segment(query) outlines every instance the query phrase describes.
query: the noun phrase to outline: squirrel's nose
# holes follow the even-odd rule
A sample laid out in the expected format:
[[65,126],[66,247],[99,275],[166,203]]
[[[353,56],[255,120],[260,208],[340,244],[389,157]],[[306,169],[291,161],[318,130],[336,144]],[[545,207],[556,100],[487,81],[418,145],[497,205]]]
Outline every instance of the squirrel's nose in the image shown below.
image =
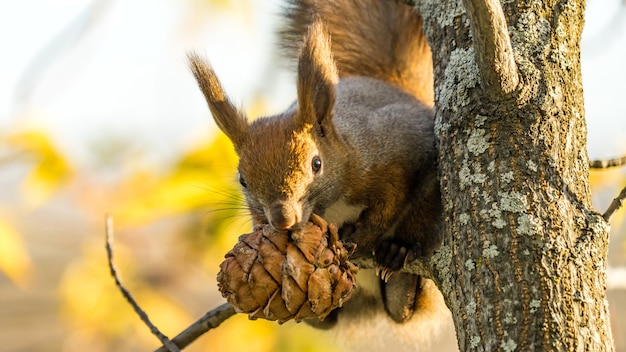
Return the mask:
[[270,206],[269,213],[269,221],[271,226],[278,230],[290,230],[300,222],[301,214],[300,210],[298,212],[299,207],[284,201],[276,201]]

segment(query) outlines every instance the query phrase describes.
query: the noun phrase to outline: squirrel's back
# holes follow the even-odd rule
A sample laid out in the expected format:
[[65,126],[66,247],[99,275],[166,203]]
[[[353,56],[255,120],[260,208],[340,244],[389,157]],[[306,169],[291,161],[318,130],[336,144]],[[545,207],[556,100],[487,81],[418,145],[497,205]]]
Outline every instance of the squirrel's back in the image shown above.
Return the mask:
[[286,22],[280,33],[281,46],[288,53],[287,57],[296,58],[309,25],[317,18],[321,18],[331,38],[333,54],[340,77],[357,76],[366,76],[378,78],[404,90],[429,106],[433,105],[433,81],[431,52],[422,28],[422,18],[415,9],[397,0],[288,0],[284,16]]

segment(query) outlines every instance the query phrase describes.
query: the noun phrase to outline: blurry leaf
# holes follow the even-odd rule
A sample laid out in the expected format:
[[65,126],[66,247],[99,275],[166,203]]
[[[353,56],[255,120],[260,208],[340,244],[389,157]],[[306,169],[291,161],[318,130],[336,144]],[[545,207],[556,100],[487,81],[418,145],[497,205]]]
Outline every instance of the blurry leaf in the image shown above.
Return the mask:
[[334,341],[337,336],[336,332],[319,330],[302,323],[289,322],[279,328],[279,334],[278,343],[273,350],[277,352],[287,352],[291,351],[308,352],[323,351],[328,352],[339,351],[338,347]]
[[214,332],[209,332],[207,339],[210,339],[211,351],[218,352],[266,352],[275,351],[277,332],[279,325],[274,322],[264,321],[266,320],[249,321],[246,314],[237,314],[231,318]]
[[30,258],[26,251],[19,235],[13,227],[0,218],[0,271],[4,272],[10,280],[20,288],[25,288],[29,281],[32,267]]
[[233,179],[236,162],[236,156],[230,143],[226,137],[220,135],[212,143],[199,146],[181,157],[171,171],[162,176],[151,174],[145,171],[136,172],[119,187],[124,191],[122,202],[115,211],[116,221],[123,224],[140,224],[154,220],[164,216],[179,214],[221,204],[227,204],[226,211],[237,212],[242,206],[233,203],[239,192]]
[[618,169],[607,169],[609,170],[601,169],[591,169],[589,176],[590,187],[596,192],[602,188],[609,186],[613,186],[620,183],[624,177],[622,170]]
[[39,205],[46,201],[61,185],[67,175],[67,170],[64,164],[57,162],[61,160],[42,160],[33,170],[26,180],[25,179],[23,187],[27,199],[34,205]]
[[25,195],[30,202],[35,205],[39,205],[45,201],[71,176],[72,170],[68,162],[59,150],[54,145],[50,137],[44,131],[38,130],[31,130],[11,135],[7,139],[8,144],[20,152],[23,152],[34,159],[35,165],[31,172],[24,181],[23,188]]
[[[62,312],[65,318],[74,325],[108,337],[118,335],[129,328],[131,321],[131,309],[117,290],[107,268],[103,247],[97,248],[92,242],[83,252],[79,258],[68,266],[59,285],[60,295],[62,302]],[[118,245],[115,252],[124,252],[124,248]]]
[[304,323],[289,322],[283,325],[262,319],[250,321],[245,314],[237,314],[229,319],[215,330],[200,338],[197,343],[204,343],[205,347],[202,351],[221,352],[290,352],[294,351],[309,352],[321,351],[330,352],[339,351],[332,341],[333,333],[314,329]]
[[[131,341],[138,348],[134,350],[148,350],[158,345],[158,339],[151,334],[149,329],[140,319],[119,291],[109,273],[102,244],[97,241],[90,241],[78,260],[68,266],[59,286],[62,312],[64,319],[84,336],[88,336],[91,340],[110,344],[109,350],[113,350],[117,340]],[[153,323],[163,332],[171,335],[192,322],[192,317],[174,301],[148,285],[134,274],[137,260],[126,246],[116,244],[115,251],[118,267],[121,272],[121,279],[142,308],[148,315]]]

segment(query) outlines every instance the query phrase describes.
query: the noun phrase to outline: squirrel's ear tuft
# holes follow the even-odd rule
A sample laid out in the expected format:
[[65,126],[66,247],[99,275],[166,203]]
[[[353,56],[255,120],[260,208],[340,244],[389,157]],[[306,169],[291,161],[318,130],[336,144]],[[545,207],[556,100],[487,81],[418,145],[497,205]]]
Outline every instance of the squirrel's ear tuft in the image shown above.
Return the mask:
[[191,52],[187,54],[189,66],[207,102],[213,117],[218,126],[231,140],[238,150],[249,130],[249,126],[245,115],[236,108],[230,101],[224,92],[220,82],[210,64],[204,60],[196,53]]
[[[317,124],[323,124],[330,121],[335,100],[335,88],[338,82],[338,75],[336,66],[331,49],[331,43],[330,36],[321,20],[317,17],[311,25],[305,37],[304,42],[298,63],[298,71],[297,86],[300,117],[308,122],[314,122]],[[316,119],[312,121],[309,119]]]

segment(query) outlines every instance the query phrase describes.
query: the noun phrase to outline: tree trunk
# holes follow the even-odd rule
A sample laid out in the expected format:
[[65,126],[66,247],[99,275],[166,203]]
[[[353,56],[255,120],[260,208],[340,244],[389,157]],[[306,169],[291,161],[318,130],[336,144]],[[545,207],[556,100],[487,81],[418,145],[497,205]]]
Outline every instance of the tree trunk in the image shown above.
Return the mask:
[[613,351],[606,294],[606,265],[608,246],[608,223],[592,208],[588,180],[588,162],[579,45],[583,23],[584,1],[532,0],[421,0],[417,5],[425,20],[425,29],[432,48],[435,74],[436,133],[439,141],[441,186],[444,203],[445,235],[443,246],[434,259],[436,277],[453,315],[461,350],[541,351],[546,350]]

